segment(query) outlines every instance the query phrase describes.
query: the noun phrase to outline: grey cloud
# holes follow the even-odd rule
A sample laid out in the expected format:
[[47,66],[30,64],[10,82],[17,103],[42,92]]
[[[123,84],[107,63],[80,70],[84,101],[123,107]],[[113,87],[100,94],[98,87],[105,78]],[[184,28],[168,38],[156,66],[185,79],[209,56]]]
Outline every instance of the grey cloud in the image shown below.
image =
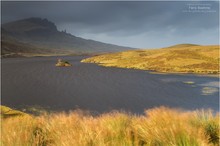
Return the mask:
[[[38,2],[2,2],[2,23],[24,18],[33,17],[39,17],[46,18],[56,23],[59,29],[65,29],[70,32],[77,35],[82,36],[86,35],[89,36],[97,34],[104,34],[108,36],[119,36],[123,37],[133,36],[141,34],[146,34],[149,32],[154,32],[155,36],[159,32],[165,32],[170,35],[179,36],[197,36],[202,31],[207,31],[215,29],[219,27],[219,13],[218,6],[219,2],[214,1],[210,2],[196,2],[202,4],[210,4],[212,9],[217,12],[203,13],[188,13],[183,11],[188,9],[188,4],[196,3],[194,2],[178,1],[159,1],[151,2],[153,1],[137,2],[102,2],[98,1],[94,2],[62,2],[58,1],[50,2]],[[217,32],[214,37],[218,37]]]

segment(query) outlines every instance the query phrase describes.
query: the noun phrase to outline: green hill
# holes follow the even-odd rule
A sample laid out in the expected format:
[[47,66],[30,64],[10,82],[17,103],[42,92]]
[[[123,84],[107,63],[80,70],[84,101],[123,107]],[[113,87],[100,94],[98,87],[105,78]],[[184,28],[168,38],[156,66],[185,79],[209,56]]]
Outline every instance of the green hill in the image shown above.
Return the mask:
[[175,72],[182,73],[191,73],[214,74],[219,74],[219,46],[215,45],[206,46],[190,45],[176,45],[176,47],[172,46],[174,47],[164,49],[142,50],[133,50],[116,53],[113,53],[96,56],[82,60],[81,62],[90,63],[96,63],[102,66],[110,67],[131,68],[145,70],[154,70],[152,71],[175,73]]

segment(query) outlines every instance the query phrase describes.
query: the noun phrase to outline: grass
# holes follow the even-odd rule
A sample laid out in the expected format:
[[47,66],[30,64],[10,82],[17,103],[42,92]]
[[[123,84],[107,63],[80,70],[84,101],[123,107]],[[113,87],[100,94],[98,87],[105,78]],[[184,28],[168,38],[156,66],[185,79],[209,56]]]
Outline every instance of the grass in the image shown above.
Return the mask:
[[179,48],[188,47],[199,46],[201,45],[193,44],[178,44],[173,46],[167,47],[170,48]]
[[12,117],[17,116],[15,117],[20,116],[28,115],[26,113],[16,110],[14,110],[10,108],[5,106],[2,106],[0,107],[1,111],[0,109],[1,117],[1,118],[5,118],[3,119],[10,117]]
[[13,116],[9,118],[2,117],[1,141],[1,146],[21,146],[26,145],[49,146],[70,146],[74,145],[81,146],[153,146],[210,146],[219,144],[219,115],[213,115],[211,111],[207,110],[195,111],[188,112],[175,109],[171,109],[166,107],[159,107],[144,111],[146,115],[133,115],[116,111],[97,116],[93,116],[80,111],[75,111],[68,113],[63,113],[43,114],[39,116],[32,116],[25,114],[21,116]]
[[133,50],[116,53],[113,53],[96,56],[82,60],[81,62],[90,63],[96,63],[102,66],[108,67],[131,68],[145,70],[150,70],[159,72],[170,73],[186,73],[209,74],[219,74],[219,46],[215,45],[205,46],[182,44],[183,45],[178,45],[166,48],[159,49],[145,50]]

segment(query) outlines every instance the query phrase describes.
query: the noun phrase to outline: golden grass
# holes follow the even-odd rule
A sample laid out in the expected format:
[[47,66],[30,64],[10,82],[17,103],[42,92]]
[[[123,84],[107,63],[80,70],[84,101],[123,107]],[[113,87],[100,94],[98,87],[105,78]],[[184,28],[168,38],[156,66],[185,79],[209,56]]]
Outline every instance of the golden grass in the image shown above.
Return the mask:
[[145,70],[151,70],[160,72],[179,73],[189,73],[212,74],[219,74],[219,46],[215,45],[211,46],[183,45],[160,49],[146,50],[133,50],[116,53],[113,53],[96,56],[82,60],[81,62],[90,63],[96,63],[102,66],[110,67],[131,68]]
[[218,145],[219,139],[219,115],[213,115],[210,111],[184,112],[180,110],[172,109],[164,107],[160,107],[147,110],[145,115],[134,115],[118,112],[113,112],[104,114],[97,116],[92,116],[79,111],[75,111],[68,114],[67,113],[45,114],[37,117],[29,116],[20,116],[8,118],[2,118],[1,142],[2,146],[27,146],[31,145],[44,146],[139,146],[160,146],[205,146]]
[[17,110],[14,110],[8,107],[4,106],[0,106],[1,119],[2,118],[6,118],[14,116],[22,116],[27,115],[27,114]]

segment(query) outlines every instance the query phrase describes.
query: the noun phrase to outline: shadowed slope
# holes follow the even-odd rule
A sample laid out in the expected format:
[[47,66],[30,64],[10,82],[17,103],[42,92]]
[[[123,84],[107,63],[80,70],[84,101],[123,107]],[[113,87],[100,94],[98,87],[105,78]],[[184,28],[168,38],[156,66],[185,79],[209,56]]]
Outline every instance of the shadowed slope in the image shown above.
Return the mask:
[[[35,56],[36,50],[41,53],[37,54],[64,54],[70,53],[78,54],[108,52],[113,52],[126,50],[131,48],[114,45],[100,42],[92,40],[84,39],[73,35],[64,31],[59,31],[54,23],[46,19],[36,18],[30,18],[26,19],[15,21],[4,24],[2,24],[1,29],[2,35],[1,42],[2,46],[1,46],[3,53],[3,57],[15,56],[25,56],[25,53],[27,53],[31,56]],[[26,50],[28,47],[35,49]],[[17,48],[21,49],[19,52]],[[50,50],[50,52],[47,51]]]

